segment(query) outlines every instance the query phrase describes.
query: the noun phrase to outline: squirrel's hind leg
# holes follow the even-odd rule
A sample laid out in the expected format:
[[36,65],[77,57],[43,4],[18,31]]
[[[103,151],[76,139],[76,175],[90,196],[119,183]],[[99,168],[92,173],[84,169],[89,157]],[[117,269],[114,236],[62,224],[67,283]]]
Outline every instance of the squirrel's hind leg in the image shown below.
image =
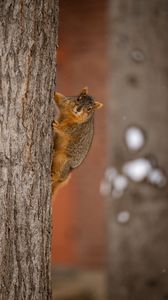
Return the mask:
[[55,195],[55,191],[56,191],[65,184],[69,181],[71,169],[70,161],[68,160],[66,155],[60,154],[57,153],[53,159],[52,170],[51,174],[52,190],[52,195]]

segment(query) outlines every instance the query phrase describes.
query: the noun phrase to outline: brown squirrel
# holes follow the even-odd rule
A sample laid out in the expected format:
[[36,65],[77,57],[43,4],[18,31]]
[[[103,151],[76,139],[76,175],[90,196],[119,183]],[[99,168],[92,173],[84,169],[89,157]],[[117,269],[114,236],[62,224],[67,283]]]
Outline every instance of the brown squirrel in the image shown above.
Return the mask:
[[86,86],[78,96],[65,96],[59,93],[55,92],[55,101],[60,111],[60,115],[58,119],[53,121],[54,139],[54,146],[52,166],[51,174],[52,184],[52,194],[54,194],[61,185],[68,181],[71,171],[77,167],[82,163],[86,156],[91,146],[92,141],[94,132],[94,114],[95,110],[102,107],[102,104],[94,100],[92,96],[88,95],[88,89]]

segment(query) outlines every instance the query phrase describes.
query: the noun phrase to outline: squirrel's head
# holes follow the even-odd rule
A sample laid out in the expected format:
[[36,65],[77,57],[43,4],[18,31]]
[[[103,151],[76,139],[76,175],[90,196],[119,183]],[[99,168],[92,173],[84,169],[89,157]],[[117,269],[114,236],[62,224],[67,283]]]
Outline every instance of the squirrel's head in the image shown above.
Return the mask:
[[78,96],[67,96],[67,97],[59,93],[55,93],[55,100],[60,110],[61,114],[68,117],[72,116],[73,120],[74,119],[76,118],[77,122],[81,122],[82,123],[86,121],[94,115],[95,110],[100,108],[104,105],[102,103],[95,101],[93,97],[89,95],[88,94],[88,89],[86,86]]

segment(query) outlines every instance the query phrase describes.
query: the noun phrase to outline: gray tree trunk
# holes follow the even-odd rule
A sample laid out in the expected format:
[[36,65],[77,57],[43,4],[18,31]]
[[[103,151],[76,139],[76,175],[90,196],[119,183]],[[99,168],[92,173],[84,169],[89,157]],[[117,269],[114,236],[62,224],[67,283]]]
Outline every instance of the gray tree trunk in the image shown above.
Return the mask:
[[34,1],[18,1],[5,0],[0,3],[1,21],[1,67],[0,71],[1,85],[0,112],[0,230],[0,299],[6,300],[11,299],[51,299],[50,272],[51,226],[50,178],[52,135],[51,124],[53,118],[54,106],[52,99],[55,86],[55,66],[58,20],[58,0]]
[[[109,157],[110,165],[114,166],[121,175],[124,162],[146,156],[154,157],[158,165],[166,171],[168,170],[168,141],[167,137],[168,119],[168,0],[155,0],[151,1],[141,0],[111,0],[110,11],[110,40],[111,70],[111,93],[109,105],[108,133],[109,139]],[[149,300],[168,299],[168,186],[159,189],[146,181],[138,183],[130,181],[123,195],[117,197],[113,192],[113,197],[109,196],[108,216],[109,220],[109,249],[108,300]],[[135,154],[128,150],[124,142],[124,134],[126,127],[133,124],[142,127],[146,132],[146,143],[144,148]]]

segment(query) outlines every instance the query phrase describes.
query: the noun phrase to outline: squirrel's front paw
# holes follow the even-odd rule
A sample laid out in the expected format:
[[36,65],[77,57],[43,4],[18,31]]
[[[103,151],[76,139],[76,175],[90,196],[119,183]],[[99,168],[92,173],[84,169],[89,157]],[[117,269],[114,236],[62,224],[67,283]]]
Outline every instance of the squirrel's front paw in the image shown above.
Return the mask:
[[54,129],[58,129],[59,122],[54,120],[52,123],[52,128]]

